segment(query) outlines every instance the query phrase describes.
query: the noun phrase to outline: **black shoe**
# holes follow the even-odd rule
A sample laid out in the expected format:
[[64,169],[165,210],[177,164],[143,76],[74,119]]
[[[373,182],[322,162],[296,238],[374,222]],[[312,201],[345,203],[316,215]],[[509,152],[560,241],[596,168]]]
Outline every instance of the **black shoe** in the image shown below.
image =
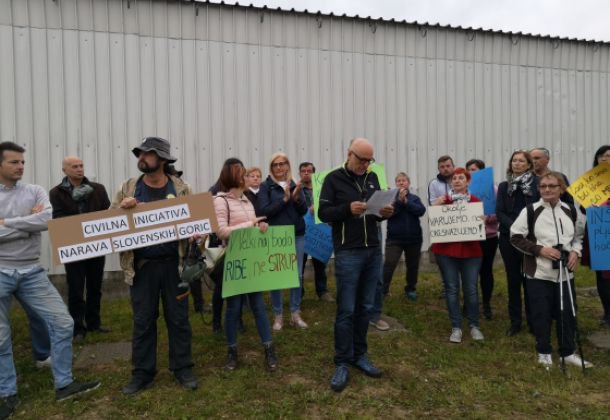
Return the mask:
[[492,320],[493,316],[491,306],[488,304],[484,304],[483,307],[483,313],[486,320]]
[[269,344],[264,346],[265,359],[266,367],[271,371],[275,370],[277,367],[277,358],[275,354],[274,348],[272,344]]
[[14,411],[18,401],[17,395],[11,395],[13,396],[0,397],[0,419],[2,420],[6,419],[11,416]]
[[74,381],[70,384],[62,388],[56,390],[56,400],[59,401],[66,400],[78,395],[78,394],[85,393],[98,388],[102,384],[98,381],[86,383],[81,383]]
[[506,333],[506,335],[510,337],[515,335],[519,333],[521,330],[521,325],[517,324],[512,324],[509,328]]
[[145,379],[134,377],[133,376],[131,382],[122,389],[122,393],[125,395],[133,395],[151,387],[154,382],[153,378],[149,379]]
[[77,345],[81,345],[84,344],[85,338],[85,334],[83,333],[76,333],[73,337],[73,344]]
[[188,369],[184,369],[181,371],[175,373],[175,377],[178,383],[185,388],[191,390],[196,390],[198,387],[198,383],[197,379],[192,372],[190,368]]
[[330,384],[332,391],[339,392],[343,391],[347,384],[349,377],[349,368],[345,365],[338,365],[331,379]]
[[112,331],[111,328],[103,326],[100,325],[99,327],[87,330],[90,332],[103,333],[108,333]]
[[237,348],[233,346],[232,346],[228,348],[227,358],[227,362],[224,367],[228,370],[235,370],[237,367],[238,361]]
[[371,363],[367,356],[363,354],[359,359],[352,363],[354,367],[360,370],[368,376],[375,378],[380,378],[382,375],[382,371]]

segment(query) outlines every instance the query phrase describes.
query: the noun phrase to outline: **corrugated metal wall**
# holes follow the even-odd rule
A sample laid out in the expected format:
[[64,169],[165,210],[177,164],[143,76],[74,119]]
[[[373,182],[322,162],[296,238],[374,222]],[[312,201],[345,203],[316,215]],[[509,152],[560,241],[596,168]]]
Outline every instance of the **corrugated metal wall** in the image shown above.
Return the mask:
[[411,174],[414,191],[425,198],[427,181],[436,174],[436,157],[448,153],[460,164],[475,156],[498,169],[496,177],[499,181],[512,149],[546,145],[552,152],[551,166],[574,178],[589,167],[595,148],[609,141],[609,45],[401,23],[192,2],[140,0],[0,0],[0,139],[17,141],[27,147],[26,179],[50,188],[61,180],[61,158],[69,153],[83,156],[88,174],[114,191],[121,181],[138,171],[129,150],[145,135],[157,135],[170,139],[186,178],[197,191],[208,190],[226,157],[237,155],[248,165],[267,166],[269,156],[278,149],[286,152],[294,163],[310,159],[322,170],[341,163],[350,137],[366,136],[375,143],[377,160],[386,164],[389,177],[401,169]]

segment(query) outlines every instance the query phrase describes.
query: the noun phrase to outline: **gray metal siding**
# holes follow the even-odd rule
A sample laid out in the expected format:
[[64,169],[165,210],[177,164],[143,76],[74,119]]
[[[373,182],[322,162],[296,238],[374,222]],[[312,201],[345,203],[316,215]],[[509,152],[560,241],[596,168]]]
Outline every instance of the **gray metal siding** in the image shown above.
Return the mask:
[[562,170],[572,179],[589,167],[595,148],[609,141],[608,72],[610,57],[608,44],[353,18],[178,1],[130,0],[0,0],[0,139],[17,141],[27,147],[26,179],[50,188],[61,179],[61,158],[69,153],[83,156],[87,174],[106,185],[111,195],[122,180],[138,172],[130,150],[146,134],[170,138],[179,166],[196,191],[204,191],[213,183],[224,159],[234,155],[266,171],[269,156],[278,149],[287,152],[294,164],[308,159],[324,170],[343,161],[348,140],[357,135],[369,137],[376,144],[378,161],[385,163],[390,181],[398,170],[409,171],[415,192],[425,199],[427,182],[436,173],[436,157],[448,153],[460,164],[475,156],[494,166],[499,182],[511,151],[541,145],[552,150],[552,167]]

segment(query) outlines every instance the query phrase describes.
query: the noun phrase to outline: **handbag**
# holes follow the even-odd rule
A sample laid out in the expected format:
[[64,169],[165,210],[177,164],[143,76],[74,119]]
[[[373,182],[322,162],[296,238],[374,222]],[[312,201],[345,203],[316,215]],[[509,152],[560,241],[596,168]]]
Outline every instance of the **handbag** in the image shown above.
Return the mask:
[[[206,244],[205,249],[203,252],[203,256],[206,264],[206,271],[209,275],[217,269],[223,269],[225,252],[226,252],[226,247],[222,245],[215,234],[207,236],[205,244]],[[224,196],[220,196],[225,200],[227,208],[227,225],[230,225],[230,209],[228,201]],[[217,196],[213,198],[219,197]]]
[[203,253],[203,256],[205,260],[206,268],[206,273],[211,273],[220,265],[222,266],[224,263],[224,259],[226,248],[220,247],[206,248]]

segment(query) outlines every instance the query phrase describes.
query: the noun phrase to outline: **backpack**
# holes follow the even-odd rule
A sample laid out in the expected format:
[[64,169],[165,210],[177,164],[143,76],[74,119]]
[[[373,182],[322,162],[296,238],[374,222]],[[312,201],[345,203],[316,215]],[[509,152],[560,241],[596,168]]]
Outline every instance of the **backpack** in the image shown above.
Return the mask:
[[[531,202],[526,205],[527,213],[528,239],[533,240],[535,239],[534,230],[534,215],[535,217],[533,205]],[[567,203],[570,209],[570,217],[575,227],[576,224],[577,216],[577,211],[575,207],[572,203]]]

